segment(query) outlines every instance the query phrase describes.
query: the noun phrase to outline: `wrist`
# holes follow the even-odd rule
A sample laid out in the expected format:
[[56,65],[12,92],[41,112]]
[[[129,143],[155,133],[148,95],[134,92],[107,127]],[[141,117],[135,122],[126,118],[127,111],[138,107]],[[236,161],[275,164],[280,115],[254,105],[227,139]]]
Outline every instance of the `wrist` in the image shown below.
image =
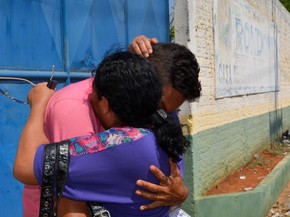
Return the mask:
[[31,107],[30,112],[30,116],[35,117],[41,117],[43,120],[44,118],[46,106],[41,104],[36,104],[32,106]]

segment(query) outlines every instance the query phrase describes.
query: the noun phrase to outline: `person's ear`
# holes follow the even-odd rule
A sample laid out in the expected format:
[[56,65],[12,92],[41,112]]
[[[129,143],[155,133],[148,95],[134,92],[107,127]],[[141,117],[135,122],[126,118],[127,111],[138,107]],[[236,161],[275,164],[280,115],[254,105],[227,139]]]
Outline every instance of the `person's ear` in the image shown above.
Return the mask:
[[111,112],[111,110],[109,104],[109,103],[106,97],[102,96],[100,100],[98,101],[99,105],[98,108],[99,106],[99,110],[101,114],[102,115],[106,115]]
[[102,123],[104,128],[107,129],[109,128],[118,126],[118,120],[116,115],[109,105],[109,101],[104,97],[103,96],[99,102],[100,103],[99,105],[100,113],[103,123]]
[[172,91],[172,87],[169,85],[165,85],[167,86],[163,86],[162,89],[161,103],[161,107],[165,110],[166,110],[168,102],[168,100],[169,102],[171,97]]

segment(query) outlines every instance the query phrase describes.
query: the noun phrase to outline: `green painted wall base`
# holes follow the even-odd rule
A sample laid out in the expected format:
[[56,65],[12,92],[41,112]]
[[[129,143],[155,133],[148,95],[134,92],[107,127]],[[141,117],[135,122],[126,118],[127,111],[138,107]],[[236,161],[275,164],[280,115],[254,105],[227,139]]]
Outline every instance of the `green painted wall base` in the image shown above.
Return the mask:
[[253,191],[229,194],[206,196],[198,197],[194,199],[194,216],[197,217],[265,217],[267,213],[272,206],[275,202],[282,191],[289,181],[290,179],[290,154],[288,154],[272,171]]

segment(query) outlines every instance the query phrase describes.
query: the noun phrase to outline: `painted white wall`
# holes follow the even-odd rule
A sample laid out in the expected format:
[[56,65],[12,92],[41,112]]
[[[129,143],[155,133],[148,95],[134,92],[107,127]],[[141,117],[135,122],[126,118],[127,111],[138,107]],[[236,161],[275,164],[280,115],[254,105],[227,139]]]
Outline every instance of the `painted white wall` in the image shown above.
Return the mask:
[[[190,104],[186,103],[182,106],[181,115],[182,120],[191,124],[191,134],[207,129],[219,126],[238,120],[251,117],[281,108],[286,107],[290,105],[290,62],[289,58],[290,48],[290,17],[289,13],[281,4],[278,0],[243,0],[243,11],[237,2],[242,2],[235,0],[174,0],[174,9],[175,42],[185,45],[195,54],[201,67],[200,78],[202,85],[202,95],[198,102]],[[271,43],[264,46],[265,56],[260,59],[246,54],[230,54],[234,51],[229,50],[227,54],[222,54],[228,51],[217,43],[217,37],[221,42],[222,38],[214,25],[215,4],[226,2],[231,6],[231,14],[241,19],[258,28],[263,32],[265,37],[273,38],[276,30],[273,27],[274,23],[277,28],[277,45]],[[221,76],[217,67],[222,61],[231,63],[233,62],[238,63],[240,68],[235,81],[229,84],[217,80]],[[277,46],[279,61],[277,66],[275,66],[276,60],[275,49],[271,46]],[[273,90],[277,84],[279,86],[279,90],[278,94]],[[232,42],[231,49],[235,47],[236,43]],[[192,116],[193,120],[188,120],[188,115]],[[221,20],[226,20],[225,14]],[[277,75],[279,78],[277,83]],[[277,72],[279,69],[279,76]]]

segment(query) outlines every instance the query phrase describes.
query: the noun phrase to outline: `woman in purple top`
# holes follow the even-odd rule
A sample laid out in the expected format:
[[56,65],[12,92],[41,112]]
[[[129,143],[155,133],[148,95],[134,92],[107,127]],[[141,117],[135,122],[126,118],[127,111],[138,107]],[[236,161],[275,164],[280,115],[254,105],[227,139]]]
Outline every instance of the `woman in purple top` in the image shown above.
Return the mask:
[[[148,201],[134,194],[137,189],[136,180],[141,179],[157,184],[160,182],[148,171],[149,165],[156,165],[168,176],[170,172],[167,158],[172,158],[173,162],[178,162],[189,143],[182,134],[181,128],[172,115],[166,113],[159,108],[162,89],[161,80],[153,65],[147,60],[137,55],[127,52],[119,52],[109,56],[102,61],[96,70],[96,75],[93,84],[92,102],[95,113],[106,131],[93,135],[69,139],[69,152],[70,156],[68,177],[63,192],[63,197],[75,200],[100,202],[110,212],[112,217],[154,216],[159,217],[169,215],[169,207],[164,207],[142,211],[138,208]],[[45,87],[44,83],[33,88],[28,97],[31,107],[30,116],[22,132],[14,165],[14,176],[25,184],[41,184],[43,173],[43,162],[44,144],[48,141],[43,131],[43,119],[47,101],[54,92]],[[60,210],[57,216],[64,216],[66,212]]]

